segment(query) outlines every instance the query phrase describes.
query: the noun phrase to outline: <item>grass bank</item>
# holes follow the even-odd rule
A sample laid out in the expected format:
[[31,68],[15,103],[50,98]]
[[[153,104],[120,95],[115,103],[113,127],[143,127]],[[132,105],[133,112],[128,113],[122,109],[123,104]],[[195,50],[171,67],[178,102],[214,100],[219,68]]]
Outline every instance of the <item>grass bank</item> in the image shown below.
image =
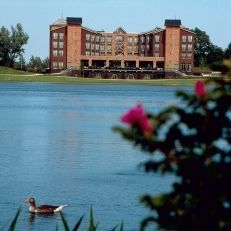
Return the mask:
[[0,74],[0,82],[47,82],[52,83],[73,84],[131,84],[152,85],[161,85],[165,86],[170,85],[179,85],[190,86],[194,85],[194,84],[197,79],[166,79],[144,80],[134,80],[112,79],[101,79],[89,78],[69,77],[63,76],[41,75],[15,75],[11,74],[4,75],[6,74]]
[[0,75],[4,75],[2,74],[7,75],[30,75],[33,73],[23,71],[17,70],[10,68],[2,66],[0,66]]
[[144,80],[138,80],[116,79],[101,79],[89,78],[71,77],[65,76],[45,75],[41,75],[28,72],[26,72],[20,71],[5,67],[0,67],[0,82],[45,82],[49,83],[72,84],[128,84],[147,85],[170,86],[191,86],[199,79],[195,77],[193,77],[189,78],[189,77],[178,79],[166,79]]

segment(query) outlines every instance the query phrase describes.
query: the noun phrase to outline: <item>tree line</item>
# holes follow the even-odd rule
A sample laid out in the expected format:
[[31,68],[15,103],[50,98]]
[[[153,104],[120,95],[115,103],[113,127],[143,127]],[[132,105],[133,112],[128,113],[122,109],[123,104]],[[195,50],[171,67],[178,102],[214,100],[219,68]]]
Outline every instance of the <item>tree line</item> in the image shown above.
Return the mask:
[[49,59],[48,57],[43,60],[40,57],[36,56],[32,56],[30,59],[28,63],[27,64],[23,55],[25,51],[24,47],[27,43],[29,39],[29,35],[25,32],[21,24],[19,23],[15,25],[17,26],[11,26],[10,30],[5,27],[4,26],[0,27],[0,66],[5,66],[17,69],[32,71],[37,72],[41,72],[45,70],[45,69],[49,67]]
[[[19,22],[16,26],[11,26],[10,30],[5,27],[4,26],[0,27],[0,65],[3,66],[13,67],[13,68],[40,72],[45,69],[49,67],[49,60],[47,57],[43,60],[39,57],[33,55],[27,64],[23,56],[25,50],[23,48],[27,43],[29,39],[29,35],[24,31],[22,26]],[[195,57],[194,62],[195,67],[205,67],[211,65],[212,63],[222,61],[223,59],[227,59],[231,58],[231,42],[229,43],[227,48],[225,49],[213,44],[210,40],[209,36],[206,32],[199,29],[200,28],[196,28],[191,30],[195,33],[195,40],[194,53]]]
[[231,41],[229,44],[227,48],[223,50],[222,48],[218,46],[213,44],[210,40],[209,35],[207,35],[205,31],[200,30],[199,28],[194,28],[196,29],[192,30],[195,34],[194,54],[194,65],[197,67],[202,67],[211,65],[212,63],[222,61],[223,59],[227,59],[231,58]]

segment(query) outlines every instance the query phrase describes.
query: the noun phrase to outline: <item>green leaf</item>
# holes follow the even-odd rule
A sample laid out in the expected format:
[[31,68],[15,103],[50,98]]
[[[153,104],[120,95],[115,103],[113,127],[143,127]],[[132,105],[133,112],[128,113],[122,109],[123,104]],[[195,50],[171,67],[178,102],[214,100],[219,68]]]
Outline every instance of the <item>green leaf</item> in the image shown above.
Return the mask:
[[21,212],[21,208],[19,208],[11,224],[9,228],[9,231],[14,231],[15,229],[18,218]]
[[73,231],[78,231],[78,229],[80,226],[83,219],[84,215],[83,215],[76,224],[74,228],[73,227]]
[[64,226],[65,231],[70,231],[70,229],[66,219],[65,218],[62,212],[60,212],[61,219]]
[[124,222],[122,220],[120,227],[120,231],[123,231],[124,229]]
[[90,213],[90,219],[88,231],[95,231],[97,228],[98,224],[95,225],[94,218],[93,209],[91,206]]
[[117,229],[118,225],[114,226],[111,230],[111,231],[115,231]]

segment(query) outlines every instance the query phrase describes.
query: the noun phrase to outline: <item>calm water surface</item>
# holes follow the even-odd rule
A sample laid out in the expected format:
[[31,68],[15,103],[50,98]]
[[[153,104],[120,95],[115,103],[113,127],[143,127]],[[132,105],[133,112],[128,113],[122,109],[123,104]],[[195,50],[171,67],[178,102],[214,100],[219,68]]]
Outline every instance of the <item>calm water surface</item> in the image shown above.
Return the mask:
[[95,221],[99,221],[98,231],[111,229],[124,219],[125,230],[139,230],[139,222],[149,212],[139,202],[139,196],[149,192],[153,194],[170,190],[171,177],[161,178],[155,175],[148,175],[138,170],[137,166],[146,156],[111,130],[112,126],[119,124],[119,117],[131,107],[142,101],[146,110],[156,112],[168,105],[177,103],[174,93],[179,87],[134,86],[122,85],[72,85],[25,83],[0,83],[0,180],[1,184],[0,191],[0,229],[3,227],[7,228],[18,208],[22,206],[22,212],[16,230],[55,230],[56,226],[63,230],[59,215],[31,217],[23,200],[29,196],[35,196],[38,204],[42,203],[57,204],[68,203],[70,207],[64,208],[65,215],[71,226],[85,213],[83,228],[87,225],[91,205],[94,209]]

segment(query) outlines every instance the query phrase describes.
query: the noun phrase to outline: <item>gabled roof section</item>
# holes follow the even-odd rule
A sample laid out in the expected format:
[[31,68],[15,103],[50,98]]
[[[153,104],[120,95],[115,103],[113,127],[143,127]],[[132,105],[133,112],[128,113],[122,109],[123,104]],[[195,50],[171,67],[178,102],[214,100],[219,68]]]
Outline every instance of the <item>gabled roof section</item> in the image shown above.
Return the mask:
[[60,25],[61,26],[66,25],[66,19],[62,18],[59,19],[52,24],[53,25]]
[[117,28],[113,33],[120,34],[126,34],[127,32],[121,27]]
[[189,28],[181,27],[182,30],[189,32],[193,34],[195,34],[195,32],[194,32],[190,29]]
[[102,32],[100,32],[86,27],[81,26],[83,27],[81,28],[89,32],[93,33],[97,33],[98,34]]
[[181,25],[181,20],[177,19],[172,19],[174,20],[170,19],[166,19],[165,22],[165,26],[168,27],[180,27]]
[[140,33],[140,35],[146,34],[150,34],[157,33],[163,31],[164,31],[164,29],[159,27],[157,27],[149,31]]

